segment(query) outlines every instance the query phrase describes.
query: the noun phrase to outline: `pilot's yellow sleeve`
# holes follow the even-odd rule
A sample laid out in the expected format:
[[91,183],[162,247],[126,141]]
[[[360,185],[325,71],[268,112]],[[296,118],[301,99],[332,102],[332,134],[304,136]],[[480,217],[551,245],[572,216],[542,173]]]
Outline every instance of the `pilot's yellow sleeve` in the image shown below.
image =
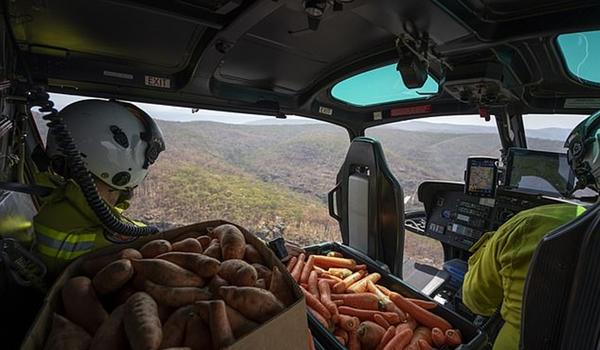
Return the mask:
[[521,220],[516,219],[511,221],[504,225],[496,232],[487,233],[473,247],[477,249],[469,259],[468,264],[468,269],[463,284],[462,296],[463,302],[471,311],[479,315],[490,316],[502,306],[503,298],[503,281],[500,272],[501,268],[500,263],[497,258],[503,250],[507,234],[502,233],[520,229]]

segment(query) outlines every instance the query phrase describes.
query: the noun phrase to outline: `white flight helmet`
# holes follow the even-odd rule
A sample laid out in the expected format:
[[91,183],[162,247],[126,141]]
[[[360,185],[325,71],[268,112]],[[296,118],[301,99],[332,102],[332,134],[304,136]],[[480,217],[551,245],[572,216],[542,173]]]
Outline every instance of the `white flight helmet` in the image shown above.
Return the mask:
[[[60,114],[72,136],[87,168],[91,173],[114,189],[128,191],[139,185],[147,175],[149,166],[156,160],[160,152],[165,149],[164,141],[160,130],[156,124],[147,114],[132,104],[111,100],[88,99],[72,103],[61,110]],[[47,153],[51,160],[52,165],[56,159],[64,158],[50,128],[47,138]]]

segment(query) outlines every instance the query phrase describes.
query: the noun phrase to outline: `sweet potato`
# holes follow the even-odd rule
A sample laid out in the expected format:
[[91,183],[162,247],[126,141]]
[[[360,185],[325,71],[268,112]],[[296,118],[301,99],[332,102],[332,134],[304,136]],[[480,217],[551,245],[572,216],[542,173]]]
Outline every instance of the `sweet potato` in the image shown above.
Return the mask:
[[156,239],[158,240],[153,240],[147,243],[140,248],[140,252],[144,258],[153,258],[161,254],[167,253],[172,250],[172,246],[170,242],[166,240],[162,239]]
[[201,244],[197,239],[193,238],[189,238],[173,243],[172,244],[172,251],[183,252],[198,253],[202,253],[204,249],[203,249]]
[[44,348],[44,350],[86,350],[89,348],[92,338],[84,329],[70,321],[64,317],[54,313],[52,321],[52,327]]
[[246,244],[246,246],[243,260],[251,264],[264,264],[263,258],[262,257],[257,249],[253,246],[249,244]]
[[62,298],[65,309],[65,314],[68,319],[85,329],[90,334],[94,334],[101,325],[109,316],[98,299],[92,285],[92,281],[88,278],[83,276],[80,276],[69,279],[62,288]]
[[255,263],[251,265],[256,269],[257,273],[258,279],[264,279],[267,287],[267,290],[270,285],[272,276],[272,270],[261,264]]
[[220,277],[226,280],[230,285],[241,286],[254,286],[258,277],[257,276],[257,271],[253,266],[242,260],[236,259],[230,259],[222,262],[218,273]]
[[257,279],[254,285],[255,287],[263,289],[268,289],[266,283],[264,279]]
[[218,240],[217,239],[213,239],[210,244],[205,250],[203,254],[207,256],[218,260],[222,260],[222,251],[221,246]]
[[243,259],[244,257],[246,246],[246,242],[243,234],[236,226],[229,224],[221,225],[213,229],[210,233],[211,237],[216,238],[219,240],[221,247],[221,251],[223,260],[236,259]]
[[185,333],[185,329],[187,322],[194,314],[194,309],[190,306],[185,306],[178,309],[172,313],[162,327],[162,339],[160,349],[164,348],[180,346],[183,344]]
[[134,350],[155,350],[159,348],[162,338],[162,333],[161,322],[159,318],[157,304],[149,294],[142,292],[137,292],[130,297],[125,304],[124,315],[124,328],[128,338],[130,346]]
[[284,305],[271,292],[261,289],[253,287],[243,287],[225,286],[220,288],[220,293],[226,303],[238,311],[247,318],[261,323],[266,321],[283,311]]
[[229,346],[235,341],[226,310],[226,306],[224,302],[220,300],[216,300],[209,303],[209,322],[210,332],[212,336],[214,346],[219,349]]
[[207,235],[204,235],[197,237],[197,239],[202,246],[203,250],[206,250],[210,244],[211,242],[211,238]]
[[220,293],[219,291],[220,287],[229,285],[226,280],[225,280],[218,275],[215,275],[211,280],[208,286],[209,290],[213,295],[213,297],[218,298],[220,297]]
[[185,346],[192,350],[207,350],[215,348],[213,344],[213,338],[210,331],[208,324],[204,322],[201,316],[195,313],[193,313],[188,319],[185,328],[185,337],[183,343]]
[[171,307],[179,307],[191,304],[197,301],[210,299],[212,295],[208,290],[208,288],[186,287],[170,287],[157,284],[149,280],[145,281],[145,292],[149,294],[159,304]]
[[92,281],[96,292],[101,295],[113,292],[121,288],[130,280],[134,273],[134,271],[130,260],[126,259],[119,259],[107,265],[95,275]]
[[83,274],[91,278],[97,274],[100,270],[110,263],[116,260],[125,259],[138,259],[143,258],[141,254],[137,249],[127,248],[114,253],[107,255],[100,256],[89,258],[87,257],[82,260],[81,266]]
[[375,349],[381,340],[386,331],[387,330],[375,323],[370,321],[363,321],[359,326],[357,333],[359,340],[361,344],[361,349],[370,350]]
[[117,307],[98,329],[91,342],[90,350],[127,350],[129,347],[123,326],[124,304]]
[[218,271],[220,267],[220,261],[214,258],[201,254],[189,252],[172,252],[161,254],[155,258],[169,261],[204,278],[209,278],[215,275]]
[[201,287],[204,283],[203,279],[199,276],[190,271],[183,268],[169,261],[161,259],[134,259],[132,262],[136,274],[146,279],[162,285],[174,287]]
[[281,301],[285,306],[289,306],[293,303],[295,299],[291,287],[287,283],[283,275],[275,265],[273,268],[271,282],[269,287],[269,291],[273,293],[277,299]]
[[250,332],[260,325],[250,320],[245,317],[240,313],[228,305],[226,305],[227,317],[230,323],[233,334],[236,339],[241,337]]
[[434,314],[429,311],[424,309],[408,300],[404,297],[397,293],[392,292],[389,296],[392,301],[403,311],[409,314],[419,323],[430,328],[438,327],[443,331],[453,328],[450,323],[441,317]]

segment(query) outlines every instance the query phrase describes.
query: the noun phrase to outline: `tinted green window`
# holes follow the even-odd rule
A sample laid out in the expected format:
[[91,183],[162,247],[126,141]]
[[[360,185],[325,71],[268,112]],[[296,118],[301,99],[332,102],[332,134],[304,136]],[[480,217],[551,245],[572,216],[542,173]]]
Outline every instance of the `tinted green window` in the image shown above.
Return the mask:
[[558,44],[563,55],[566,66],[570,73],[580,80],[595,83],[600,83],[600,31],[584,32],[559,35],[557,39]]
[[338,83],[332,88],[331,93],[334,98],[352,105],[363,106],[368,106],[386,103],[418,99],[424,99],[438,92],[438,84],[430,75],[422,88],[416,89],[410,89],[406,87],[396,69],[396,65],[392,64],[361,73],[346,79]]

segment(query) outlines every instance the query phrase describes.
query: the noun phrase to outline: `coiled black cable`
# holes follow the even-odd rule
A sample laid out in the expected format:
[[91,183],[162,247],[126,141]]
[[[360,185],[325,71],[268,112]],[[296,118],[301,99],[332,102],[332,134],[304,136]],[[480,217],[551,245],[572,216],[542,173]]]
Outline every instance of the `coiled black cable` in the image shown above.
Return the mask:
[[37,87],[28,92],[27,96],[30,107],[40,107],[40,111],[47,114],[43,118],[48,121],[49,132],[53,135],[60,150],[64,155],[73,180],[78,184],[89,206],[101,222],[105,229],[111,232],[131,237],[135,237],[151,235],[159,232],[158,228],[154,226],[139,227],[119,220],[112,212],[104,201],[99,195],[94,181],[92,176],[86,168],[80,154],[70,133],[62,118],[58,112],[54,107],[54,103],[50,100],[49,95],[43,87]]

